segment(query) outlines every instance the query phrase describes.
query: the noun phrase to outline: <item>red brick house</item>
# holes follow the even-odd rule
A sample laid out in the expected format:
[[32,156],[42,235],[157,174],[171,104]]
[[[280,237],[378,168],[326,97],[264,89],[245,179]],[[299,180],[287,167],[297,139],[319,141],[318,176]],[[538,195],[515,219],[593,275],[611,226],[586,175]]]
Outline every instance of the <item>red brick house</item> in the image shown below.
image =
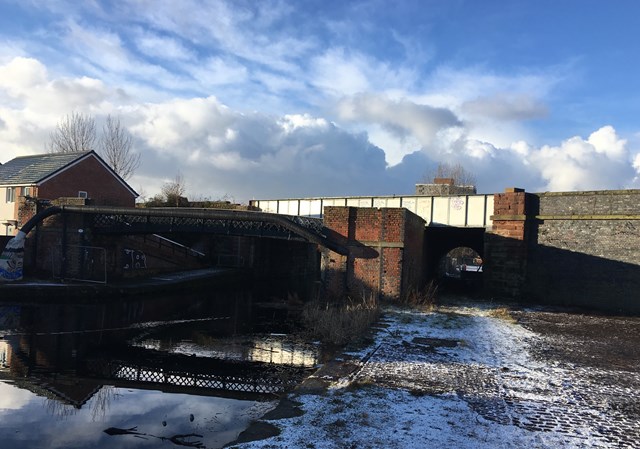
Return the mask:
[[133,207],[138,194],[119,176],[110,167],[104,160],[93,151],[70,153],[53,153],[18,157],[0,165],[0,223],[5,229],[0,228],[0,234],[13,235],[26,219],[20,215],[20,205],[26,202],[41,202],[45,200],[54,200],[64,197],[72,197],[86,199],[91,205],[103,205]]

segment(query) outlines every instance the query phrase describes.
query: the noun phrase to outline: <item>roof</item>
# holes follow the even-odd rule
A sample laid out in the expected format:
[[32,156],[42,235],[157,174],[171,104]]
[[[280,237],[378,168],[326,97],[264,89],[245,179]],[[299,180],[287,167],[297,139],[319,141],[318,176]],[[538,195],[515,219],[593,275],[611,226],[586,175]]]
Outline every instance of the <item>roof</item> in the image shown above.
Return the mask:
[[89,153],[90,152],[74,152],[72,153],[53,153],[18,157],[7,162],[0,166],[0,185],[13,185],[34,184],[52,175]]
[[86,151],[87,152],[52,153],[18,157],[0,165],[0,185],[25,185],[38,184],[56,175],[77,162],[90,156],[94,157],[135,196],[139,196],[116,172],[93,151]]

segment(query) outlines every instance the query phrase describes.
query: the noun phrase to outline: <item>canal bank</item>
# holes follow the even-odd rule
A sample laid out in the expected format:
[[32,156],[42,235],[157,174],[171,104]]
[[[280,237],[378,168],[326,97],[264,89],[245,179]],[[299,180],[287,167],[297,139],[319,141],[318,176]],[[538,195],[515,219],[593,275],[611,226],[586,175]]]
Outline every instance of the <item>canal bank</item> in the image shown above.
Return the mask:
[[184,291],[195,291],[227,286],[251,280],[251,274],[244,270],[221,268],[208,268],[203,269],[160,274],[148,277],[122,280],[106,283],[68,282],[32,279],[26,279],[22,281],[0,283],[0,301],[5,302],[17,301],[38,303],[43,302],[67,301],[72,302],[91,302],[109,300],[118,300],[129,297],[179,292]]
[[372,342],[364,348],[347,351],[303,383],[313,388],[301,388],[288,395],[289,410],[297,413],[277,419],[268,414],[245,436],[254,438],[267,431],[267,439],[229,445],[242,449],[273,448],[311,448],[315,449],[452,447],[490,449],[497,447],[580,448],[638,448],[640,412],[640,333],[640,318],[594,315],[559,309],[531,308],[512,308],[502,305],[463,301],[442,305],[428,313],[388,308]]

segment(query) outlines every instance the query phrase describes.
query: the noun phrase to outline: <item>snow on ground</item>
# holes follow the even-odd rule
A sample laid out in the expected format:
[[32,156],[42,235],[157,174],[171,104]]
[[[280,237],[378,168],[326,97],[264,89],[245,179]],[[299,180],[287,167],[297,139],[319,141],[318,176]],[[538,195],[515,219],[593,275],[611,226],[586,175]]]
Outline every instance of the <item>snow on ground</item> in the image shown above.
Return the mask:
[[567,365],[533,356],[531,344],[541,337],[490,309],[456,306],[429,313],[401,310],[387,310],[374,342],[362,351],[345,354],[345,360],[359,360],[359,370],[349,377],[334,379],[326,393],[316,395],[293,393],[290,398],[300,403],[305,413],[301,416],[271,422],[283,431],[278,436],[237,446],[244,448],[440,448],[449,446],[459,448],[589,448],[640,447],[638,424],[608,405],[616,401],[637,400],[638,392],[624,386],[603,388],[597,381],[603,378],[590,369]]

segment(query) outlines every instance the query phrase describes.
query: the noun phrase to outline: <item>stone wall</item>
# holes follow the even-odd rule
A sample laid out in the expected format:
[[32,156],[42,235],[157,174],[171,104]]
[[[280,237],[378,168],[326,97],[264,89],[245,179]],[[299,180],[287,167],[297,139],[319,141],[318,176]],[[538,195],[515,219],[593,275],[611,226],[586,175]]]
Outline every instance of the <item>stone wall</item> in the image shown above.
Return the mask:
[[425,222],[418,216],[402,208],[379,208],[325,207],[324,212],[324,225],[334,234],[333,238],[349,248],[349,255],[341,255],[327,249],[323,250],[322,271],[326,291],[329,296],[340,297],[348,296],[359,298],[372,296],[383,299],[396,300],[411,289],[420,289],[424,280],[424,260],[423,247]]
[[473,195],[477,193],[475,186],[460,186],[452,184],[415,184],[415,194],[423,196],[436,196],[459,195]]
[[536,194],[539,202],[538,218],[535,223],[536,245],[531,245],[528,262],[527,294],[532,300],[554,304],[575,305],[612,311],[640,313],[640,191],[636,190],[610,191],[551,193]]
[[532,194],[516,189],[509,189],[503,194],[495,194],[493,230],[485,235],[485,284],[488,294],[539,303],[569,306],[577,306],[623,313],[640,313],[640,190],[551,193]]

